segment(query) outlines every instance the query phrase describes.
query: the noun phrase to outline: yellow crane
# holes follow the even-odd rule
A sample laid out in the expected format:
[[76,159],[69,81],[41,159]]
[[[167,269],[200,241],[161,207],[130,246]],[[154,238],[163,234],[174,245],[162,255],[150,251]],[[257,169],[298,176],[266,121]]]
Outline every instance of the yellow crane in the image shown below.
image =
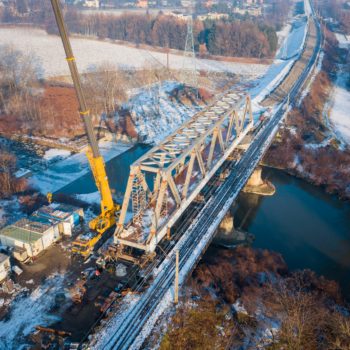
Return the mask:
[[101,211],[100,215],[90,221],[89,224],[90,229],[96,231],[97,235],[86,240],[79,240],[73,244],[73,250],[81,253],[86,256],[107,229],[115,225],[116,221],[116,217],[121,205],[114,203],[106,172],[104,161],[99,149],[93,126],[89,109],[87,107],[75,59],[68,36],[68,32],[61,11],[59,0],[51,0],[51,3],[65,52],[67,61],[73,82],[79,105],[79,112],[84,122],[88,140],[88,147],[87,156],[94,178],[97,187],[101,195]]

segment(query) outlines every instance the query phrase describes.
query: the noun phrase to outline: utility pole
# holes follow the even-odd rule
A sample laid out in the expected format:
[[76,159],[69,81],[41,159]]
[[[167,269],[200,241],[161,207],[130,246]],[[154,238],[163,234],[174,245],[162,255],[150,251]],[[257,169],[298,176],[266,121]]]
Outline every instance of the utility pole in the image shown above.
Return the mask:
[[174,301],[175,304],[178,304],[178,300],[179,282],[179,250],[176,250],[175,254],[176,258],[175,265],[175,275],[174,292],[175,292]]

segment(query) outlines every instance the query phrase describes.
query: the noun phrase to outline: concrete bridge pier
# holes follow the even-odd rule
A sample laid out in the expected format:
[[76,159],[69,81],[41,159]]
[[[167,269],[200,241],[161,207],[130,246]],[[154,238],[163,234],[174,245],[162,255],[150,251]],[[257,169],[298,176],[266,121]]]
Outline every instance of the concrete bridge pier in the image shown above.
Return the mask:
[[233,231],[234,229],[234,218],[233,216],[229,211],[225,216],[221,223],[220,224],[219,229],[224,232],[227,233],[229,233]]
[[262,179],[261,172],[262,174],[262,167],[258,166],[254,171],[253,173],[246,184],[243,190],[244,192],[248,193],[252,193],[264,196],[270,196],[274,194],[276,190],[275,187],[270,181]]
[[249,244],[254,240],[254,236],[243,230],[239,228],[234,228],[234,216],[229,210],[220,224],[214,239],[214,243],[226,247],[233,247],[238,245],[242,245]]

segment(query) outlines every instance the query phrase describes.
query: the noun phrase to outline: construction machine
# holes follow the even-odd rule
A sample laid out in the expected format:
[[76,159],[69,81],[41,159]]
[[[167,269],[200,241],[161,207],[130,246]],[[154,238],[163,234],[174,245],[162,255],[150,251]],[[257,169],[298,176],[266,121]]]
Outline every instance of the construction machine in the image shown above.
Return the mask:
[[101,214],[89,221],[89,227],[96,233],[91,240],[83,243],[79,242],[73,243],[73,252],[86,254],[87,251],[91,251],[94,246],[108,229],[115,225],[120,205],[113,202],[112,194],[106,173],[104,161],[99,149],[93,126],[91,117],[83,92],[82,86],[75,59],[68,36],[68,32],[65,24],[60,6],[59,0],[51,0],[52,6],[59,31],[61,37],[73,83],[79,104],[79,112],[82,117],[86,131],[88,142],[87,156],[93,175],[97,187],[101,195]]

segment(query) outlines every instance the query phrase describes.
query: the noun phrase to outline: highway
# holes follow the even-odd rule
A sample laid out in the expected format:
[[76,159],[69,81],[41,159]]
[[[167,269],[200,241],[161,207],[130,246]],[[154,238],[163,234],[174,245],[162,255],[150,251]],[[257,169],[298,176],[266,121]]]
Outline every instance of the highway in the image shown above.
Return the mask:
[[[184,278],[196,264],[210,243],[218,226],[229,208],[232,204],[268,148],[286,114],[286,110],[293,104],[314,66],[321,48],[322,36],[320,26],[316,18],[314,18],[317,30],[317,39],[315,48],[309,61],[301,75],[277,109],[274,114],[254,136],[254,140],[239,160],[235,162],[226,162],[225,166],[230,168],[231,172],[222,184],[210,192],[210,196],[199,212],[191,216],[191,223],[187,223],[185,232],[158,269],[160,271],[150,286],[128,312],[119,320],[117,329],[110,328],[110,333],[106,340],[100,342],[97,347],[103,349],[122,349],[137,348],[142,345],[143,337],[147,334],[147,330],[142,334],[142,330],[155,312],[163,300],[171,293],[175,272],[175,249],[179,249],[180,257],[180,270]],[[146,327],[151,328],[152,324]],[[107,324],[106,331],[109,329]]]

